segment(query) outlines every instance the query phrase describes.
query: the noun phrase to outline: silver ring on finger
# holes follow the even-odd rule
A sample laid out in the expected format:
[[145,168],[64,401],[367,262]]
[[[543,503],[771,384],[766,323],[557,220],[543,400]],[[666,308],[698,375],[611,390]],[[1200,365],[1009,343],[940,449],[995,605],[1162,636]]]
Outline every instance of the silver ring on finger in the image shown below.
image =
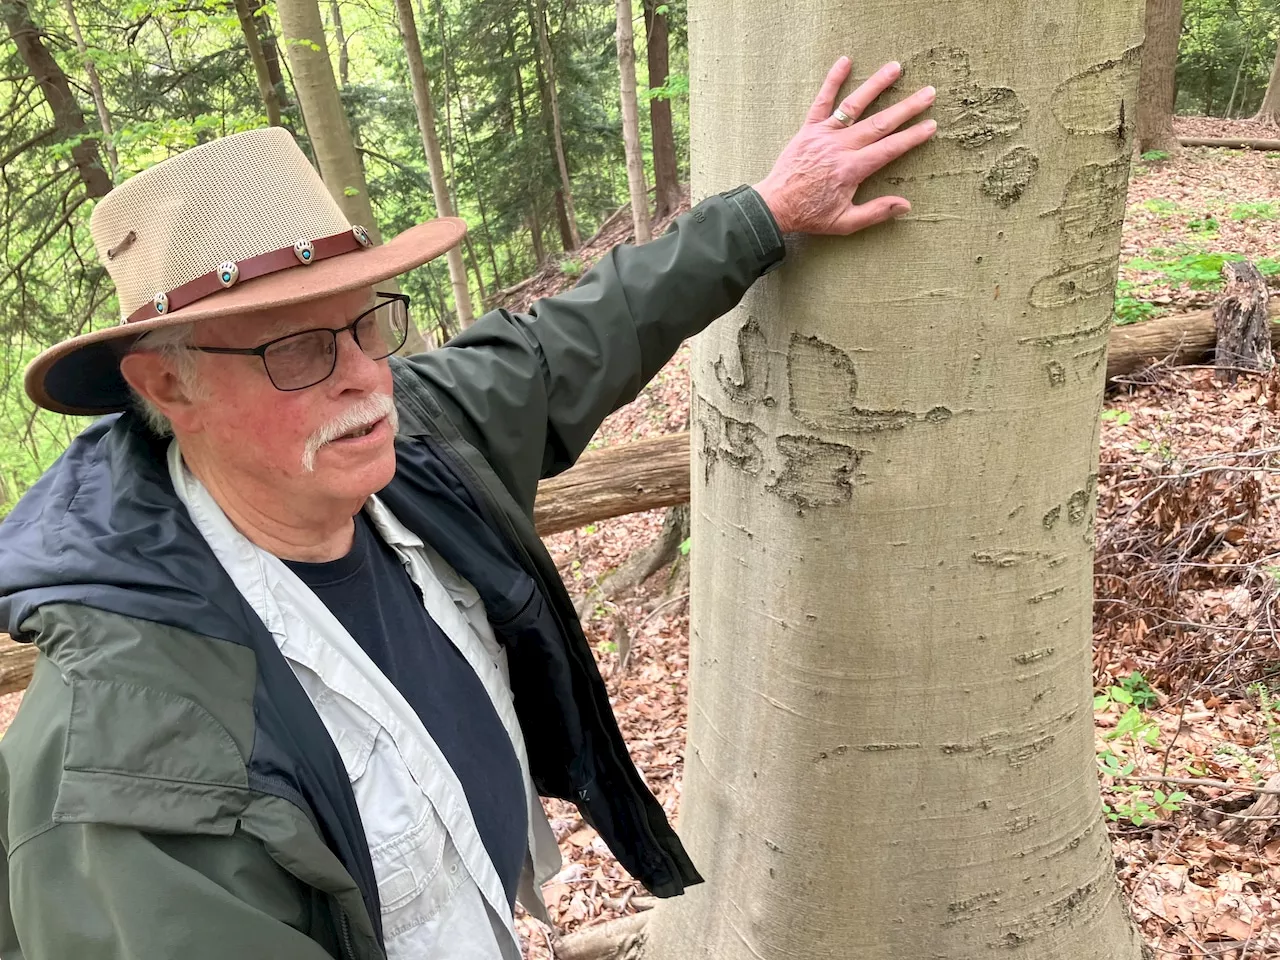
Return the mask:
[[854,118],[847,114],[841,109],[837,107],[833,113],[832,118],[839,122],[842,126],[847,127],[853,123]]

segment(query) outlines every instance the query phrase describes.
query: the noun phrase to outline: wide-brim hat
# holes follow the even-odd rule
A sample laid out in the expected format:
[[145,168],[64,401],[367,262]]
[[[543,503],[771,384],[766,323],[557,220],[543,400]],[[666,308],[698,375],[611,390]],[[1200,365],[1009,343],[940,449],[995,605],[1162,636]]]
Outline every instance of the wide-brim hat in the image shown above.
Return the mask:
[[164,160],[118,185],[97,203],[89,222],[94,244],[117,290],[122,323],[63,341],[35,357],[25,373],[25,390],[37,405],[63,414],[99,415],[125,409],[131,400],[118,363],[140,336],[156,329],[311,300],[384,282],[439,256],[461,241],[467,227],[461,219],[443,218],[412,226],[384,244],[373,244],[366,225],[351,224],[288,131],[271,126],[217,139]]

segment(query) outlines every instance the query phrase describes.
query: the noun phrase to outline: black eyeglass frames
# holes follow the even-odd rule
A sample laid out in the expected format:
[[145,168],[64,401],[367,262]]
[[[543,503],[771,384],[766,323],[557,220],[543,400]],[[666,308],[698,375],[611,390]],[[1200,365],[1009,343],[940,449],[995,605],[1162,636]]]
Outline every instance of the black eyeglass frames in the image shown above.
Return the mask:
[[212,354],[259,356],[274,387],[285,392],[305,389],[326,380],[336,369],[338,335],[349,331],[363,353],[372,360],[382,360],[403,347],[407,337],[410,299],[408,295],[379,292],[378,296],[382,301],[359,315],[349,324],[340,328],[313,328],[280,337],[252,348],[192,347],[188,349]]

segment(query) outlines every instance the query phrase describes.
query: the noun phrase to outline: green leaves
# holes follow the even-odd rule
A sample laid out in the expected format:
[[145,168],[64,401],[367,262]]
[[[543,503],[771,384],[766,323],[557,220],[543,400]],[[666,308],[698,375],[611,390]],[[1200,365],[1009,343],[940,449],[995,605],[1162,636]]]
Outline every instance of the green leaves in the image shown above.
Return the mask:
[[1113,410],[1105,410],[1101,415],[1101,420],[1109,422],[1113,422],[1122,427],[1128,425],[1132,419],[1132,413],[1125,411]]
[[672,100],[687,96],[689,92],[689,79],[687,74],[669,73],[666,85],[650,88],[643,94],[645,100]]

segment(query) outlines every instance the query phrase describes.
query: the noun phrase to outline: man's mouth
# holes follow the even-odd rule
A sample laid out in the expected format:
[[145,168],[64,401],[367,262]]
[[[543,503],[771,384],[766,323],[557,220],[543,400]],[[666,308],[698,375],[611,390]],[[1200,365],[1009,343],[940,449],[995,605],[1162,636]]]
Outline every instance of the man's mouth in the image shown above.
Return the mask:
[[340,441],[356,439],[366,436],[376,428],[385,418],[380,419],[349,431],[336,439]]

